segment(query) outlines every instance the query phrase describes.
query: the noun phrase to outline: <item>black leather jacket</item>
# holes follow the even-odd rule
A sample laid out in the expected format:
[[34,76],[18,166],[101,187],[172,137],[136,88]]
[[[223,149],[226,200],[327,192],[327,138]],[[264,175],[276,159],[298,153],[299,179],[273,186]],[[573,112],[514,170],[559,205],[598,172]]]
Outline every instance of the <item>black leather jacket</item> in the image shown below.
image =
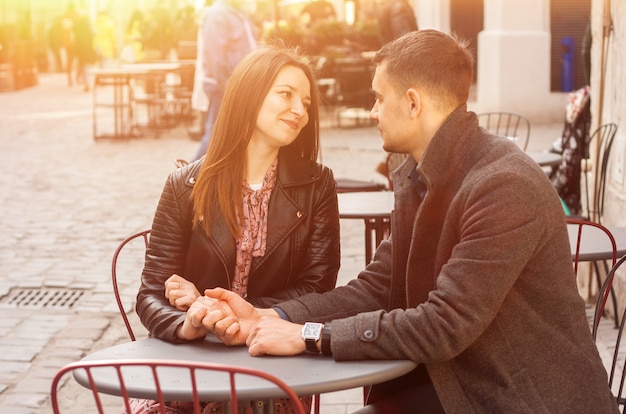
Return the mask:
[[[262,257],[253,257],[249,278],[247,301],[259,307],[265,307],[312,292],[322,292],[332,289],[335,285],[340,263],[340,239],[338,206],[335,181],[331,170],[319,164],[301,159],[295,160],[281,154],[279,159],[276,184],[272,192],[269,205],[266,254]],[[184,321],[185,314],[171,306],[164,295],[164,281],[174,273],[194,282],[201,295],[206,288],[221,287],[229,289],[234,274],[236,254],[235,240],[228,231],[223,220],[214,219],[210,238],[200,226],[192,228],[193,204],[190,195],[203,159],[172,172],[168,177],[155,214],[137,301],[137,312],[142,322],[154,337],[176,342],[174,333],[177,326]]]

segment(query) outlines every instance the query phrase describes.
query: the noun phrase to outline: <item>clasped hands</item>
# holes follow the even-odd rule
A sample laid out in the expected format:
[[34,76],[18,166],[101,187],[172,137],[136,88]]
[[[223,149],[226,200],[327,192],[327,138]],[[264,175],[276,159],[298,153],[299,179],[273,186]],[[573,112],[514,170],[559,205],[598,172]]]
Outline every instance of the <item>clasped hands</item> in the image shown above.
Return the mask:
[[186,311],[186,317],[183,323],[177,327],[176,336],[182,339],[193,340],[203,337],[210,332],[227,345],[248,345],[251,356],[268,355],[296,355],[305,351],[305,344],[301,337],[302,326],[282,319],[275,310],[256,308],[251,304],[234,292],[222,288],[206,289],[203,296],[199,294],[194,284],[177,275],[172,275],[165,283],[165,296],[173,306],[182,311]]

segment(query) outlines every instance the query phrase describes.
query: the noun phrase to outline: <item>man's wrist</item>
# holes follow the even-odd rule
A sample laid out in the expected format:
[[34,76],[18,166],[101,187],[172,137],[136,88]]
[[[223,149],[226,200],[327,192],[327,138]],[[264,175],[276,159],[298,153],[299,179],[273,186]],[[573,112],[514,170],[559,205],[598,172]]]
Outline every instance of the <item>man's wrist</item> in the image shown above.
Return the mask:
[[281,319],[288,321],[290,321],[289,317],[287,315],[283,310],[276,306],[273,306],[270,310],[275,312],[275,314],[273,313],[269,316],[274,316],[278,315]]

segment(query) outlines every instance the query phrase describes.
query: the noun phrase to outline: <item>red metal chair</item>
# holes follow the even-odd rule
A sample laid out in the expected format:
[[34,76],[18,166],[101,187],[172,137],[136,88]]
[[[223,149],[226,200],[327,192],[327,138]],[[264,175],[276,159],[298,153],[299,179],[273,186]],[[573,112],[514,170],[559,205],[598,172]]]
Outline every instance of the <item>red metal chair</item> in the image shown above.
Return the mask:
[[[150,229],[138,232],[127,237],[119,244],[114,253],[112,261],[112,284],[115,297],[118,308],[131,340],[132,341],[136,341],[136,336],[133,330],[126,312],[119,287],[118,280],[118,264],[121,253],[130,243],[137,239],[142,238],[144,245],[144,250],[147,246],[149,241]],[[320,395],[316,394],[314,397],[314,413],[319,414],[320,406]]]
[[120,254],[132,241],[141,237],[144,243],[144,251],[148,244],[149,238],[150,230],[143,230],[128,237],[119,244],[114,253],[112,261],[112,284],[115,297],[119,310],[131,340],[135,341],[136,338],[128,318],[121,296],[118,281],[118,275],[117,277]]
[[[621,413],[626,413],[626,398],[624,395],[624,388],[626,377],[626,364],[623,357],[623,351],[620,347],[626,320],[626,308],[622,315],[616,339],[612,360],[611,369],[609,373],[609,385],[616,399],[618,406],[621,406]],[[596,339],[600,320],[604,310],[604,306],[611,290],[613,281],[616,273],[626,261],[626,255],[618,260],[616,264],[610,270],[600,290],[595,311],[592,333],[594,340]]]
[[[177,369],[181,372],[179,381],[185,381],[185,377],[189,379],[188,401],[193,402],[195,414],[200,414],[201,400],[198,389],[199,377],[209,371],[219,371],[228,373],[230,388],[230,400],[231,413],[238,413],[238,403],[236,383],[235,379],[245,375],[264,379],[274,384],[281,389],[285,397],[291,399],[298,414],[305,414],[304,408],[295,392],[288,385],[278,378],[265,372],[245,367],[202,362],[198,361],[168,360],[140,359],[124,360],[81,361],[68,364],[62,368],[55,374],[51,386],[51,403],[54,414],[60,414],[59,395],[59,388],[61,380],[67,373],[72,372],[80,375],[79,370],[83,370],[93,394],[93,400],[99,414],[105,413],[104,406],[100,394],[113,393],[110,384],[106,386],[99,386],[97,381],[98,373],[110,376],[111,370],[115,370],[117,382],[114,392],[124,398],[123,405],[127,412],[132,412],[129,402],[130,397],[127,386],[136,379],[130,374],[125,373],[124,367],[143,367],[151,372],[154,388],[153,400],[159,401],[164,414],[166,399],[161,385],[164,375],[174,375],[172,369]],[[87,407],[82,407],[84,412],[88,412]],[[165,367],[169,371],[164,371]],[[188,376],[184,376],[185,371]]]
[[[588,220],[569,217],[565,220],[567,220],[568,225],[574,225],[578,226],[577,233],[576,246],[573,257],[574,269],[574,273],[577,278],[578,273],[581,245],[585,227],[589,228],[594,227],[602,231],[607,237],[607,243],[610,243],[612,247],[612,266],[614,266],[617,260],[617,248],[615,239],[610,230],[601,224]],[[614,305],[615,323],[617,328],[619,321],[619,317],[616,296],[610,284],[607,294],[610,292]],[[593,273],[595,273],[598,286],[601,287],[608,279],[608,275],[603,282],[601,279],[600,269],[597,261],[593,261]],[[595,314],[593,324],[597,323],[602,314]],[[591,285],[591,279],[592,275],[590,274],[589,284]],[[604,311],[604,304],[601,310]]]

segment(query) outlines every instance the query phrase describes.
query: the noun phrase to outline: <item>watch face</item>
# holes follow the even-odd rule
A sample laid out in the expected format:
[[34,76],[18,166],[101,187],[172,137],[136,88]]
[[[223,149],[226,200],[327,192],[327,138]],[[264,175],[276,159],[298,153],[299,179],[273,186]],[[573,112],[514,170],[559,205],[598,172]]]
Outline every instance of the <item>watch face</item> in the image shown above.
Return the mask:
[[306,323],[302,331],[302,337],[306,339],[308,338],[315,339],[319,339],[323,325],[319,323]]

